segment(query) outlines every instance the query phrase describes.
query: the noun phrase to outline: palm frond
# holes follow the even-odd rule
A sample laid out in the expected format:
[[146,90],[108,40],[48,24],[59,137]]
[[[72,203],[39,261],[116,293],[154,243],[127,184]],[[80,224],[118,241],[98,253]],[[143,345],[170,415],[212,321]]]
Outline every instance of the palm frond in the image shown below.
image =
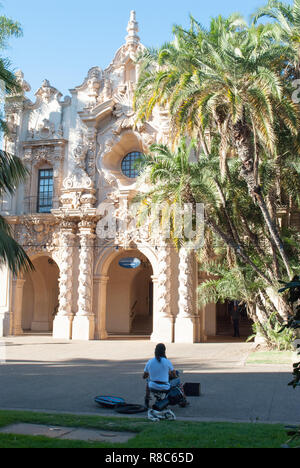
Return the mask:
[[28,175],[28,171],[25,167],[22,162],[19,158],[4,151],[0,151],[0,196],[5,192],[11,194],[15,192],[17,185],[25,180],[27,175]]
[[28,256],[24,250],[9,234],[6,229],[2,229],[3,225],[3,221],[0,224],[0,264],[7,265],[14,275],[18,275],[21,271],[24,272],[28,272],[34,270],[33,265]]

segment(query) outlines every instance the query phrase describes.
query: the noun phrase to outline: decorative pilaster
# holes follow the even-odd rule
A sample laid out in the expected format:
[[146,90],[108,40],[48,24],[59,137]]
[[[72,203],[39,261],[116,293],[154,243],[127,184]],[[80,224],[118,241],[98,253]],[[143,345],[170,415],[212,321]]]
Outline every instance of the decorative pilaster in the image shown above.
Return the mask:
[[13,296],[14,300],[13,305],[13,329],[12,331],[13,335],[18,336],[23,334],[22,325],[22,316],[23,296],[23,292],[25,281],[25,279],[21,278],[22,279],[18,278],[13,280]]
[[94,283],[95,291],[98,290],[97,300],[98,298],[97,307],[98,313],[97,322],[97,326],[96,339],[103,340],[107,339],[108,337],[106,325],[106,310],[107,292],[107,288],[109,277],[105,275],[101,275],[94,278]]
[[93,271],[94,249],[95,229],[95,223],[89,220],[82,220],[79,224],[80,252],[79,259],[79,270],[78,305],[78,312],[74,318],[72,339],[77,340],[90,340],[94,339],[95,329],[95,317],[92,310],[93,282]]
[[194,252],[186,249],[181,247],[179,254],[179,313],[178,317],[185,318],[192,316],[193,306],[192,302],[193,300],[193,293],[192,289],[193,283],[193,256]]
[[197,327],[198,321],[195,312],[194,270],[194,251],[189,249],[182,247],[179,253],[179,299],[178,304],[179,308],[179,312],[176,318],[175,327],[175,343],[194,343],[197,339],[198,332]]
[[75,236],[75,230],[76,224],[71,221],[64,221],[61,223],[60,242],[60,267],[59,290],[60,288],[59,297],[59,308],[53,324],[53,337],[60,339],[72,339],[72,324],[74,316],[72,310],[73,263],[73,256]]
[[95,224],[91,222],[83,220],[79,224],[80,251],[79,276],[79,286],[78,293],[79,297],[78,302],[78,311],[77,315],[82,316],[88,316],[91,314],[92,296],[92,286],[93,266],[93,262],[94,240],[96,237],[94,233],[95,228]]
[[170,247],[166,244],[159,247],[158,256],[158,263],[159,269],[157,277],[153,276],[152,278],[154,286],[154,297],[158,298],[154,306],[153,329],[151,340],[155,342],[160,342],[173,343],[173,336],[174,320],[171,311],[170,298],[171,300],[170,281],[171,272],[170,257]]

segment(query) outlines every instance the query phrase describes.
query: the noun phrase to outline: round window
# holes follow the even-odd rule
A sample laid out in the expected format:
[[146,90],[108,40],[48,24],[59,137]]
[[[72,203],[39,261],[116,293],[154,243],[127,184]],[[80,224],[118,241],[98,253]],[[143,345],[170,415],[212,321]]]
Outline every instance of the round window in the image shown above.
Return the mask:
[[124,175],[128,177],[129,178],[134,179],[138,177],[140,173],[140,164],[143,158],[143,154],[139,152],[132,152],[125,156],[122,162],[121,168]]

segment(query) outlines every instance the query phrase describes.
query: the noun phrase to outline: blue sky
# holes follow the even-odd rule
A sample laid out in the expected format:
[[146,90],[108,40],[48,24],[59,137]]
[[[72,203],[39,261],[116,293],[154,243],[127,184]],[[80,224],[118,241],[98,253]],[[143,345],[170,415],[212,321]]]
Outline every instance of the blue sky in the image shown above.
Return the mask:
[[1,0],[2,8],[1,13],[19,21],[22,25],[24,36],[10,41],[10,47],[4,54],[11,59],[14,71],[21,68],[33,89],[28,97],[32,98],[44,79],[46,78],[65,95],[69,94],[69,89],[81,84],[91,67],[100,66],[103,70],[109,65],[117,50],[125,41],[126,29],[131,9],[135,10],[139,24],[141,41],[146,46],[158,46],[172,38],[172,26],[175,24],[188,25],[189,12],[206,26],[210,18],[219,14],[226,15],[238,11],[248,18],[255,9],[265,3],[266,0],[208,0],[108,0],[53,0],[49,1],[35,0]]

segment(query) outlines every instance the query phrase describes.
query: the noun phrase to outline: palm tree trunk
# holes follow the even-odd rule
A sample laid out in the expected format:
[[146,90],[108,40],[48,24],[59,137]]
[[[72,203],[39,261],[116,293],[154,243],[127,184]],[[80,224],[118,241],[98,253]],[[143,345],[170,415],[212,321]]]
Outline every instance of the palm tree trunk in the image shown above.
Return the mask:
[[245,263],[249,264],[258,275],[268,284],[272,287],[272,283],[270,279],[256,266],[245,252],[242,246],[236,243],[236,241],[221,230],[215,221],[211,217],[206,217],[206,224],[212,229],[214,233],[224,241],[226,245],[236,252],[236,253]]
[[272,220],[264,199],[261,193],[260,187],[259,190],[255,192],[255,198],[262,212],[270,233],[275,244],[280,254],[284,264],[290,280],[291,280],[293,276],[289,264],[288,259],[285,252],[283,244],[280,237],[276,226]]
[[273,221],[262,194],[261,188],[257,183],[255,175],[255,169],[254,152],[251,141],[252,137],[250,129],[244,123],[240,121],[233,127],[233,135],[236,146],[238,156],[242,164],[241,175],[245,181],[248,187],[250,196],[256,201],[263,215],[266,225],[282,259],[289,278],[292,279],[292,275],[287,256],[285,252],[283,244],[277,229],[276,225]]

